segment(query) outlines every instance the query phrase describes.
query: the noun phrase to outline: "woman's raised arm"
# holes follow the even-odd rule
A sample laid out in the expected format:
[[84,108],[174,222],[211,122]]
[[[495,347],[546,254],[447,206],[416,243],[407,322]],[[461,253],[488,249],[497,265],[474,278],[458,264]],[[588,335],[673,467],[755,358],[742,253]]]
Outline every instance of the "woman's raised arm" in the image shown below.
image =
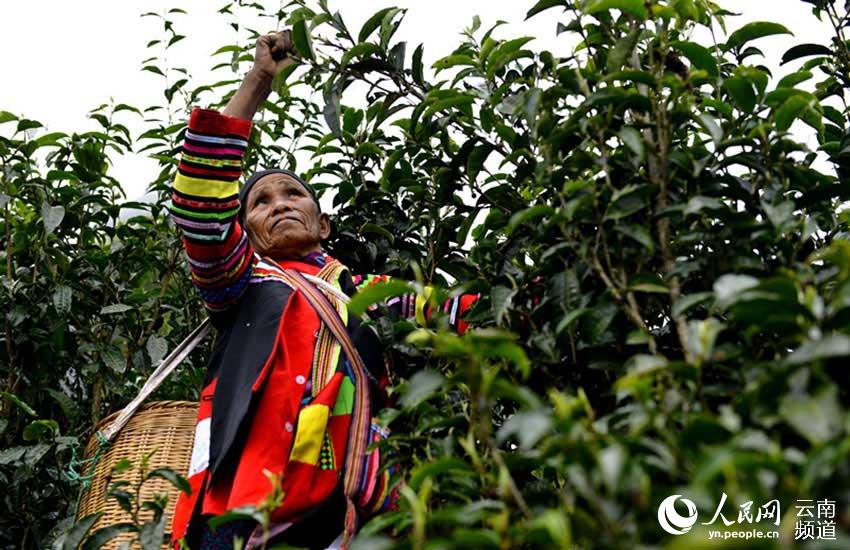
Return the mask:
[[238,196],[239,180],[242,175],[242,160],[249,138],[252,118],[269,93],[274,76],[286,66],[294,62],[288,54],[292,49],[289,31],[262,36],[257,43],[254,65],[223,112],[196,108],[191,114],[177,174],[173,183],[171,213],[175,224],[181,229],[193,280],[208,310],[213,312],[226,310],[237,302],[246,288],[252,272],[254,257],[253,248],[238,220],[239,204]]

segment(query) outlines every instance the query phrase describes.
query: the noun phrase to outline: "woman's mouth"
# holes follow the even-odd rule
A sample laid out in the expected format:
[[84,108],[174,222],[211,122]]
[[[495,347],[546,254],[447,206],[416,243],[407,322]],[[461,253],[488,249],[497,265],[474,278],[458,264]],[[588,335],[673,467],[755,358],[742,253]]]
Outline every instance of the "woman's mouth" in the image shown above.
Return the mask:
[[303,221],[296,217],[292,216],[286,216],[277,219],[272,226],[272,230],[276,229],[279,224],[283,222],[288,221],[296,222],[302,225],[304,225]]

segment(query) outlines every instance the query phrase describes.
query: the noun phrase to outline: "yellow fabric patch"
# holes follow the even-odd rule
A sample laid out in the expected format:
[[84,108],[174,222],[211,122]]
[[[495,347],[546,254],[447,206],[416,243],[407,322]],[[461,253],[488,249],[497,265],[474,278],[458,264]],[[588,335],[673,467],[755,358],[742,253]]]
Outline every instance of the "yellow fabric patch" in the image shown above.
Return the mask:
[[421,326],[427,326],[427,320],[425,316],[424,309],[433,291],[433,287],[427,285],[424,290],[423,294],[417,294],[415,300],[415,321]]
[[190,177],[179,173],[175,177],[174,184],[174,188],[182,193],[198,197],[215,198],[226,198],[237,195],[238,191],[238,181],[228,182]]
[[327,427],[330,411],[326,405],[315,404],[304,407],[299,414],[295,439],[290,456],[290,460],[314,465],[318,464],[325,431]]

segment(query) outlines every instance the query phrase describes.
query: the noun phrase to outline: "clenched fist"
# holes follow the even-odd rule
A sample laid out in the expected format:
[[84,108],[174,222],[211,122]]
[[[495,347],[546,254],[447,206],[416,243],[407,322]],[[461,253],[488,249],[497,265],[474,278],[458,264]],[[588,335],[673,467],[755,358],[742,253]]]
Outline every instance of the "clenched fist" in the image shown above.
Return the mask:
[[285,67],[297,62],[292,56],[295,52],[292,41],[290,29],[278,32],[272,33],[262,36],[258,39],[255,51],[254,64],[254,70],[272,79]]
[[225,107],[224,114],[238,118],[251,120],[254,116],[271,91],[273,79],[286,67],[298,63],[293,54],[295,53],[289,29],[279,32],[271,33],[260,37],[257,42],[253,67],[245,76],[241,85]]

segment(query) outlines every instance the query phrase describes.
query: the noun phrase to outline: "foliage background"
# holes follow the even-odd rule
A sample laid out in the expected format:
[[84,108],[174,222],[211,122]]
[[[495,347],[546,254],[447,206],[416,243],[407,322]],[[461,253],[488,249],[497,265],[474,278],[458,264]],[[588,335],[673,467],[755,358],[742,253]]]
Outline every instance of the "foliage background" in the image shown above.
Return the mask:
[[[163,100],[156,106],[105,104],[91,113],[102,129],[83,133],[45,133],[39,122],[0,112],[3,351],[0,477],[6,487],[0,506],[0,543],[7,548],[45,547],[73,512],[78,487],[65,471],[95,421],[129,401],[157,362],[202,318],[175,234],[164,209],[186,118],[192,105],[223,106],[247,68],[256,31],[238,26],[245,13],[266,13],[279,27],[292,27],[304,64],[275,83],[276,92],[255,127],[246,167],[297,165],[318,187],[330,190],[337,213],[330,250],[360,272],[382,272],[452,291],[483,293],[471,317],[479,329],[460,339],[435,326],[423,331],[405,322],[378,326],[397,359],[399,405],[385,415],[395,434],[389,441],[406,467],[407,482],[401,511],[376,518],[364,531],[372,547],[622,547],[708,544],[704,526],[678,539],[665,536],[654,517],[660,500],[676,492],[694,500],[707,520],[725,491],[729,518],[742,503],[781,500],[781,546],[794,547],[795,499],[836,499],[839,546],[847,546],[850,521],[847,358],[850,354],[850,244],[847,239],[850,151],[847,92],[850,81],[847,3],[809,0],[814,16],[832,22],[835,34],[820,45],[801,45],[787,52],[761,52],[758,38],[790,31],[774,22],[738,26],[729,14],[705,0],[542,0],[528,8],[559,20],[558,32],[578,38],[576,51],[535,51],[527,37],[505,37],[493,23],[474,20],[452,54],[434,63],[435,77],[426,81],[421,47],[394,38],[404,9],[381,9],[359,29],[351,29],[323,2],[226,4],[220,12],[242,36],[216,53],[226,78],[214,83],[191,82],[187,69],[166,64],[168,51],[191,41],[180,33],[181,9],[145,15],[163,23],[143,69],[163,78]],[[155,157],[161,164],[151,203],[127,203],[110,171],[110,155],[130,150]],[[205,358],[203,350],[156,394],[159,399],[196,397]],[[762,65],[764,57],[780,57],[799,69],[779,80]],[[796,123],[816,130],[819,148],[811,151],[788,131]],[[726,41],[694,43],[696,28],[722,29]],[[131,136],[125,117],[140,117],[146,130]],[[394,290],[385,287],[360,302],[379,300]]]

